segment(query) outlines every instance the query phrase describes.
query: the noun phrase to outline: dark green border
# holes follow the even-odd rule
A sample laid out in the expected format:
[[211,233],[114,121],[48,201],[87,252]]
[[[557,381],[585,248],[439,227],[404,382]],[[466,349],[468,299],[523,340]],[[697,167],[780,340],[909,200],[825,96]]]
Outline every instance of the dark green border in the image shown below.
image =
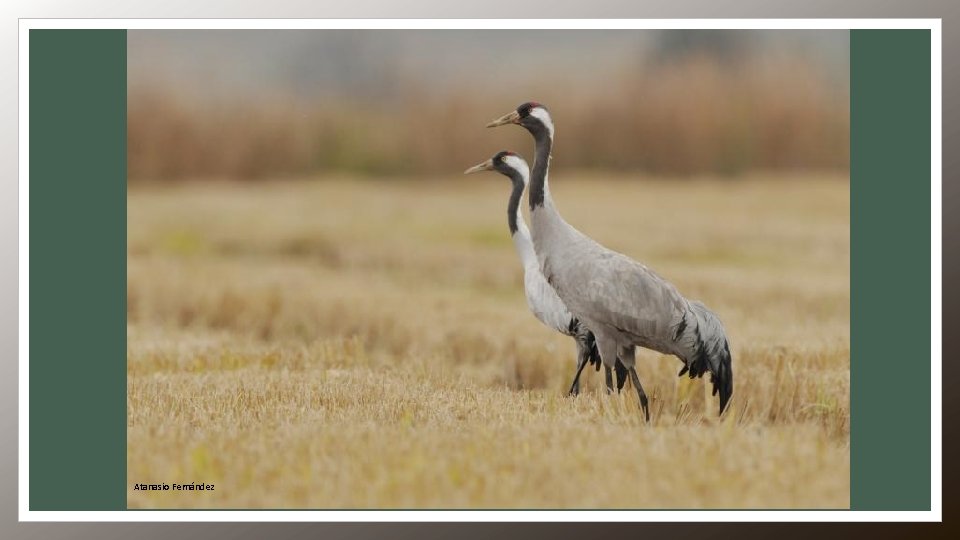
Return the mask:
[[[30,209],[31,255],[30,510],[113,510],[126,508],[126,343],[125,334],[126,286],[126,32],[122,30],[31,30],[30,35]],[[851,32],[851,411],[851,508],[857,510],[929,509],[930,505],[930,236],[930,32],[925,30],[857,30]]]
[[855,510],[930,510],[930,502],[931,265],[930,211],[931,191],[931,35],[929,30],[853,30],[851,36],[851,508]]
[[126,30],[31,30],[29,35],[30,305],[30,444],[29,448],[30,510],[126,510]]

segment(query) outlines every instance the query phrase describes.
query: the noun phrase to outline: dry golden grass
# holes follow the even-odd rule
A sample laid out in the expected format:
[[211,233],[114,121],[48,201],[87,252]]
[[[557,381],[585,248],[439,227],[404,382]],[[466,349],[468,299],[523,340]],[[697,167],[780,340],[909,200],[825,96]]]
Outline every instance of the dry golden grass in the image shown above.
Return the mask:
[[[678,360],[645,351],[638,355],[638,371],[652,400],[653,423],[644,425],[633,390],[607,397],[597,373],[585,372],[585,390],[577,399],[564,396],[573,372],[573,341],[545,329],[526,309],[521,272],[506,229],[507,181],[492,174],[464,179],[369,181],[343,179],[239,185],[218,183],[131,186],[128,209],[128,503],[137,508],[845,508],[849,499],[849,184],[841,178],[809,177],[678,182],[557,175],[551,189],[566,219],[601,242],[641,260],[672,280],[686,296],[703,300],[722,317],[732,343],[736,388],[729,413],[721,420],[702,380],[677,379]],[[203,482],[217,485],[213,492],[139,492],[133,482]]]

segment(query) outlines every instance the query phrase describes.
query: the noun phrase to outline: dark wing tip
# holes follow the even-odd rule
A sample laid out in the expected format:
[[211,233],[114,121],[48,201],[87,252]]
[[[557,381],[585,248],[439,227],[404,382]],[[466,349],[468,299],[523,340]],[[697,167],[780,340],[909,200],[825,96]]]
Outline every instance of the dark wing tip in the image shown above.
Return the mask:
[[628,375],[628,371],[618,358],[615,363],[616,380],[617,392],[621,391],[625,384]]
[[728,350],[724,359],[721,363],[717,379],[714,385],[714,395],[719,388],[720,399],[720,416],[724,412],[733,394],[733,378],[731,362],[732,361]]
[[720,398],[719,413],[721,416],[724,412],[732,395],[732,393],[723,389],[720,393]]

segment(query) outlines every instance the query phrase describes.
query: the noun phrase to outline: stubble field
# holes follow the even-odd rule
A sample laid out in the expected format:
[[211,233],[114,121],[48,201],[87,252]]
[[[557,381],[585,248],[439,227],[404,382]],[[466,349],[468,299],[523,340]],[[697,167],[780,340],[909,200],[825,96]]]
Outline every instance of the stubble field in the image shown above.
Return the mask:
[[[844,178],[809,176],[677,181],[568,174],[550,183],[558,208],[571,223],[605,245],[639,259],[672,281],[686,297],[702,300],[722,317],[734,356],[734,396],[723,420],[702,380],[677,379],[678,359],[638,351],[638,372],[651,399],[652,423],[644,424],[633,389],[610,397],[602,390],[602,373],[584,371],[584,391],[576,398],[565,396],[575,367],[573,340],[546,329],[529,313],[522,291],[522,273],[506,228],[507,180],[490,174],[431,180],[315,180],[250,183],[197,182],[172,185],[131,184],[128,199],[128,503],[131,508],[846,508],[849,503],[849,183]],[[134,491],[134,483],[214,483],[214,491]]]

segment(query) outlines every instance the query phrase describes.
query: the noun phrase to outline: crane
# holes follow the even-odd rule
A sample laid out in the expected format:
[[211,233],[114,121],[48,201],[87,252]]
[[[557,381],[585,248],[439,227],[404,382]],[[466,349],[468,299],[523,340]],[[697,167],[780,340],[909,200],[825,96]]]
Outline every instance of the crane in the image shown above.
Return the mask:
[[[524,288],[528,306],[532,313],[546,326],[574,338],[577,346],[576,373],[568,393],[576,396],[579,392],[579,375],[588,362],[599,370],[601,363],[594,336],[577,318],[573,317],[541,272],[529,231],[521,213],[520,200],[529,180],[529,168],[525,160],[515,152],[501,151],[489,159],[466,170],[463,174],[471,174],[484,171],[495,171],[511,179],[512,187],[507,209],[509,230],[515,247],[524,269]],[[622,387],[626,376],[626,369],[617,361],[616,366],[618,387]],[[609,367],[606,367],[606,380],[608,391],[612,388],[612,378]]]
[[555,125],[547,108],[536,102],[528,102],[486,125],[492,127],[513,124],[523,126],[535,140],[535,156],[528,197],[531,216],[531,236],[542,273],[572,314],[586,325],[594,334],[602,361],[607,368],[618,359],[628,371],[647,421],[649,417],[648,400],[636,372],[635,351],[637,346],[678,357],[684,364],[677,376],[701,377],[709,370],[714,394],[719,393],[719,410],[722,415],[733,392],[732,360],[725,331],[718,317],[702,303],[684,298],[671,283],[641,263],[603,246],[568,224],[557,211],[548,188],[549,163],[554,139]]

